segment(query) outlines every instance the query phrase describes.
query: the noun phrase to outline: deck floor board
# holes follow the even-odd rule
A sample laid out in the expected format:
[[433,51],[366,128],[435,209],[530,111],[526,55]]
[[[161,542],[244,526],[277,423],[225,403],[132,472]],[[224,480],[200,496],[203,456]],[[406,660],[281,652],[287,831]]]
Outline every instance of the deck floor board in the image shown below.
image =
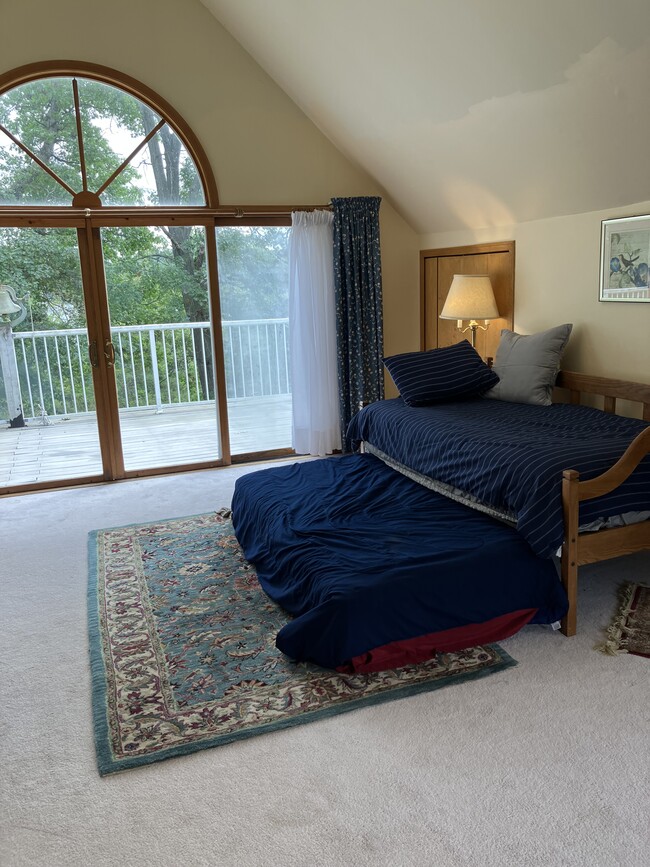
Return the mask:
[[[78,415],[63,419],[52,419],[50,425],[31,420],[25,428],[0,427],[0,487],[75,478],[101,474],[102,468],[96,419],[93,415]],[[152,409],[122,411],[120,420],[126,469],[130,470],[186,464],[219,459],[220,453],[216,413],[213,405],[168,408],[158,414]],[[291,400],[290,395],[266,398],[246,398],[228,402],[231,449],[233,455],[291,447]]]

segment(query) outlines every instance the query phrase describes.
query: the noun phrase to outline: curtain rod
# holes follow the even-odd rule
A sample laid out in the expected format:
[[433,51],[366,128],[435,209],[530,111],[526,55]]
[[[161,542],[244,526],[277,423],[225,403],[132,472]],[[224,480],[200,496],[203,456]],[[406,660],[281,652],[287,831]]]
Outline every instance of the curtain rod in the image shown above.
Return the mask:
[[296,211],[332,210],[332,206],[330,202],[329,204],[307,205],[265,206],[252,205],[244,206],[220,206],[213,210],[220,216],[229,216],[237,218],[242,218],[246,216],[260,215],[269,216],[281,216],[289,214]]
[[214,217],[228,217],[241,218],[253,216],[287,216],[296,211],[332,210],[332,204],[311,205],[230,205],[213,208],[197,206],[122,207],[118,206],[108,206],[92,209],[67,206],[0,206],[0,217],[9,218],[13,216],[42,218],[53,217],[63,218],[67,217],[112,216],[134,216],[176,214],[183,216]]

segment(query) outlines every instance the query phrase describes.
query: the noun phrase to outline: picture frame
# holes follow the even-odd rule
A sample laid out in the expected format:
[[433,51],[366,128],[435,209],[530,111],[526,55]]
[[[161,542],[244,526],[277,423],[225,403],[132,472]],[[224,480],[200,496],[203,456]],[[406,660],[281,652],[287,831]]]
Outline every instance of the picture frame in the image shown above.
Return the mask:
[[650,302],[650,214],[601,221],[601,231],[599,300],[607,302]]

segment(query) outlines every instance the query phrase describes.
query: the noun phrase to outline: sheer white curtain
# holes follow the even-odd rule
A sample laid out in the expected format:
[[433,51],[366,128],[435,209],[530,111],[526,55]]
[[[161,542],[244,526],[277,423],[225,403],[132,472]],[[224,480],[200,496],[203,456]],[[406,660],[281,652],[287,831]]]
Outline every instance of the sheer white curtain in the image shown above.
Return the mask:
[[341,448],[338,385],[333,260],[333,215],[327,211],[293,212],[289,248],[289,312],[290,358],[293,411],[293,447],[297,453],[323,456]]

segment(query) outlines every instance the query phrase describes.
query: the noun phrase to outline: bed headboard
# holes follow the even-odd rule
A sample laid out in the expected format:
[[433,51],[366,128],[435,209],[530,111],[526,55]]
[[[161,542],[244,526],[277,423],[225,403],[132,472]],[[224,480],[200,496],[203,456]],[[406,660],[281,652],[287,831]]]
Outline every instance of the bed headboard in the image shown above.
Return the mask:
[[570,395],[570,403],[578,405],[581,401],[581,394],[595,394],[603,397],[603,410],[615,414],[617,398],[642,404],[642,419],[650,422],[650,385],[631,381],[606,378],[562,370],[558,375],[556,382],[556,387],[567,389]]

